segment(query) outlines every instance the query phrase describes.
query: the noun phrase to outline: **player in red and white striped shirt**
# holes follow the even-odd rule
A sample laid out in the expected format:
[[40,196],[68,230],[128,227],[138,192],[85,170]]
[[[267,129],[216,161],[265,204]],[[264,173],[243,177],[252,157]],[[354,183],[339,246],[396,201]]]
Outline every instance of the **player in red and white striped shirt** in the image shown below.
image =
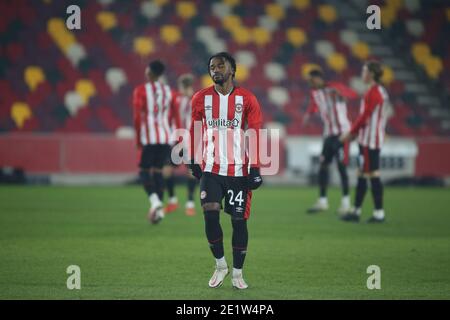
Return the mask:
[[[191,74],[184,74],[179,76],[177,81],[178,91],[175,95],[174,102],[176,111],[179,115],[181,128],[188,130],[190,129],[192,119],[191,118],[192,109],[191,104],[191,100],[194,93],[194,76]],[[174,211],[178,208],[178,200],[175,194],[175,183],[173,173],[173,168],[177,166],[170,159],[170,165],[165,167],[166,175],[166,184],[169,195],[169,201],[165,211],[166,214]],[[195,207],[195,203],[193,197],[197,183],[197,179],[190,174],[188,174],[187,178],[188,200],[185,206],[185,215],[192,216],[196,214]]]
[[179,119],[174,109],[173,94],[169,86],[158,80],[163,73],[166,66],[159,61],[152,61],[146,69],[146,75],[149,81],[135,88],[133,95],[133,114],[136,137],[136,144],[141,153],[141,157],[139,165],[140,169],[140,177],[143,183],[146,193],[148,194],[151,205],[149,212],[149,218],[152,223],[157,223],[165,216],[162,208],[163,184],[162,168],[170,155],[172,140],[172,132],[171,123],[175,122],[177,127],[179,124]]
[[351,124],[348,118],[347,111],[347,105],[345,97],[354,98],[358,95],[350,89],[340,84],[326,83],[322,71],[315,69],[310,71],[308,81],[312,89],[310,95],[309,106],[303,121],[305,125],[308,121],[311,114],[319,112],[324,126],[323,133],[324,140],[320,159],[319,176],[319,198],[313,207],[308,209],[308,213],[316,213],[328,209],[328,201],[326,192],[328,183],[329,171],[329,166],[335,158],[340,176],[342,188],[342,196],[341,205],[338,211],[341,214],[347,213],[350,209],[349,185],[347,172],[348,158],[348,144],[345,144],[338,148],[334,147],[339,144],[339,135],[349,132]]
[[354,123],[349,133],[342,136],[341,141],[345,142],[358,137],[359,149],[360,149],[358,178],[355,201],[355,209],[350,213],[342,217],[344,221],[359,221],[364,197],[367,190],[367,178],[369,178],[371,183],[371,189],[375,206],[373,216],[367,221],[372,223],[383,222],[385,218],[385,214],[383,208],[383,187],[380,178],[380,152],[383,144],[385,133],[385,129],[388,115],[389,99],[385,88],[379,83],[383,72],[381,64],[376,61],[369,61],[363,66],[362,73],[363,81],[368,85],[368,89],[361,102],[360,115]]
[[[209,283],[209,287],[219,287],[228,273],[228,267],[224,257],[223,236],[219,218],[222,200],[226,199],[224,211],[231,215],[233,231],[232,241],[233,253],[233,264],[232,285],[240,290],[248,287],[243,278],[242,272],[248,241],[247,220],[249,216],[252,196],[251,190],[260,187],[262,180],[259,171],[258,142],[259,131],[262,124],[262,116],[259,103],[254,95],[250,91],[234,85],[233,81],[236,70],[236,64],[234,58],[227,53],[223,52],[211,57],[208,63],[209,73],[215,84],[196,93],[192,100],[191,151],[191,168],[193,175],[200,179],[200,196],[205,218],[205,227],[207,238],[216,261],[216,269]],[[245,142],[244,132],[253,138],[249,143]],[[195,157],[197,147],[200,149],[200,156]]]

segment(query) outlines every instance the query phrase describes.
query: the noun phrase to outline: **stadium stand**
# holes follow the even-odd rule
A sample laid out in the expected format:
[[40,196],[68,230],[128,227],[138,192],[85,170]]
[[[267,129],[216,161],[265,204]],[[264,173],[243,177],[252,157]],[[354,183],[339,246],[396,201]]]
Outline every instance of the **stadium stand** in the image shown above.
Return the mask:
[[[9,0],[0,2],[2,17],[0,21],[0,132],[35,132],[80,133],[98,132],[117,133],[132,125],[130,102],[133,88],[144,80],[144,68],[150,59],[161,58],[168,66],[166,80],[173,85],[180,73],[193,72],[198,78],[197,87],[210,85],[205,62],[215,52],[227,50],[236,56],[238,63],[237,81],[256,93],[264,110],[264,121],[284,125],[288,134],[321,134],[321,125],[302,128],[299,124],[306,107],[308,89],[303,77],[311,67],[320,66],[331,80],[346,83],[360,93],[363,89],[359,78],[362,61],[372,57],[382,60],[386,66],[383,79],[391,96],[395,114],[388,125],[388,134],[404,136],[448,136],[450,132],[449,88],[450,75],[444,71],[450,68],[449,42],[445,40],[450,30],[450,8],[444,1],[390,0],[370,1],[382,7],[382,26],[387,34],[367,29],[365,23],[368,1],[353,0],[349,1],[270,0],[174,1],[161,0],[143,1],[116,1],[112,0],[78,1],[82,15],[81,30],[70,31],[65,27],[66,9],[70,1],[41,1]],[[350,101],[350,114],[353,118],[358,112],[359,101]]]

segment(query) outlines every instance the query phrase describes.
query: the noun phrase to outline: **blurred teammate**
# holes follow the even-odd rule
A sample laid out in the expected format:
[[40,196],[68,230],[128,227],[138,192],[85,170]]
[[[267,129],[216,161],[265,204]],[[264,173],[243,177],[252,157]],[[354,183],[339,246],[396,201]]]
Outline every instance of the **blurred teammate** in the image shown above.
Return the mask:
[[349,133],[342,135],[340,140],[343,142],[350,141],[358,136],[359,150],[359,165],[354,210],[341,218],[345,221],[359,221],[363,202],[367,189],[367,179],[370,179],[372,193],[375,209],[372,216],[367,222],[372,223],[383,222],[385,218],[385,214],[383,208],[383,187],[380,178],[380,153],[385,134],[385,129],[389,108],[388,97],[386,89],[379,83],[383,73],[381,63],[374,61],[369,61],[362,67],[362,79],[368,85],[368,89],[365,94],[361,102],[360,115],[354,123]]
[[[337,212],[341,214],[347,213],[350,209],[349,184],[347,171],[348,159],[348,144],[340,145],[339,138],[340,135],[349,131],[351,125],[347,115],[347,107],[346,102],[341,92],[336,87],[326,83],[322,71],[316,69],[309,72],[308,81],[312,89],[310,95],[309,106],[302,123],[306,125],[309,120],[311,114],[319,112],[324,126],[323,133],[324,141],[320,158],[319,177],[319,198],[315,204],[306,212],[311,213],[317,213],[328,209],[327,188],[329,177],[329,166],[335,158],[341,181],[342,193],[341,205]],[[354,93],[355,98],[357,93]]]
[[[194,82],[194,78],[192,74],[184,74],[179,77],[177,82],[178,88],[178,93],[175,98],[175,107],[180,117],[181,127],[189,130],[191,123],[191,101],[194,91],[193,86]],[[198,180],[189,173],[187,178],[188,200],[185,206],[185,215],[192,216],[196,214],[193,196]],[[178,201],[174,191],[174,180],[172,167],[176,166],[172,163],[169,174],[166,178],[166,184],[170,199],[165,211],[167,213],[175,211],[178,207]]]
[[163,183],[162,168],[166,160],[170,153],[171,133],[172,135],[170,124],[172,117],[177,116],[173,111],[173,101],[172,92],[169,86],[160,82],[159,79],[165,69],[164,64],[159,61],[152,61],[144,71],[149,81],[135,88],[133,95],[133,111],[134,125],[136,133],[136,144],[141,153],[140,161],[139,165],[140,171],[139,175],[150,202],[150,209],[148,215],[149,220],[153,223],[157,223],[164,217],[164,213],[162,205],[163,189]]
[[[222,200],[225,200],[224,211],[231,216],[233,232],[232,237],[233,259],[232,285],[236,288],[245,290],[248,286],[243,278],[242,269],[247,251],[248,237],[247,220],[250,214],[252,190],[258,188],[262,183],[259,168],[258,151],[247,152],[258,145],[257,141],[252,141],[252,147],[246,149],[245,138],[241,130],[245,130],[249,134],[253,132],[257,140],[262,122],[262,116],[259,104],[255,96],[249,91],[243,88],[235,86],[233,82],[236,70],[236,61],[227,53],[223,52],[210,57],[208,64],[208,70],[214,85],[197,92],[192,99],[192,122],[190,131],[191,137],[191,169],[194,176],[200,179],[200,197],[204,215],[206,236],[213,254],[216,259],[216,269],[209,282],[209,287],[219,287],[228,273],[228,266],[224,256],[223,235],[219,219],[219,214],[222,207]],[[201,160],[194,157],[195,149],[201,144]],[[196,125],[201,127],[202,134],[198,133],[194,134]]]

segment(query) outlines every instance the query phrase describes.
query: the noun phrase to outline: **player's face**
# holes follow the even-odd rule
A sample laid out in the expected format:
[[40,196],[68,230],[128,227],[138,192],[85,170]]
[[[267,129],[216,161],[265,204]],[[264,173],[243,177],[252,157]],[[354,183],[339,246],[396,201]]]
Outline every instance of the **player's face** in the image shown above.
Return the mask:
[[185,87],[181,86],[179,86],[179,91],[180,91],[182,95],[190,97],[193,96],[194,90],[192,86]]
[[372,79],[371,75],[367,66],[365,64],[362,69],[362,73],[361,76],[364,83],[369,84]]
[[232,69],[230,63],[226,60],[222,58],[218,57],[217,58],[213,58],[210,62],[209,69],[210,75],[214,83],[221,85],[226,82],[228,81],[232,74]]
[[322,87],[324,83],[322,78],[315,76],[309,76],[308,81],[309,85],[313,88],[318,88]]

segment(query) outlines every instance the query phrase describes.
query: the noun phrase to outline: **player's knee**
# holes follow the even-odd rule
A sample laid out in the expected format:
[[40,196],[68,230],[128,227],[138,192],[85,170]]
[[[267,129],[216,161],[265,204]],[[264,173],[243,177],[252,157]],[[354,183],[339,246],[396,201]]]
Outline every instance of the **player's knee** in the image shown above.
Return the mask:
[[210,211],[220,211],[220,204],[216,202],[208,202],[203,204],[202,207],[205,212]]
[[368,177],[371,178],[375,178],[380,176],[380,174],[379,170],[375,170],[377,171],[372,171],[368,173]]

